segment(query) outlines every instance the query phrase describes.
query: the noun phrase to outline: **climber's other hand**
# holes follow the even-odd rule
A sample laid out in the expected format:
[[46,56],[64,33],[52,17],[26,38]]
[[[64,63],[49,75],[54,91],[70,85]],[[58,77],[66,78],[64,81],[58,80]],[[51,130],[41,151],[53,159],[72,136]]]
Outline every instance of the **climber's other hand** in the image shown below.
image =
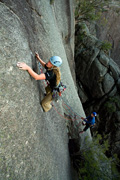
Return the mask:
[[35,54],[35,55],[37,59],[39,59],[39,55],[36,51]]
[[18,62],[17,65],[18,68],[24,70],[28,70],[29,67],[26,63],[22,62]]

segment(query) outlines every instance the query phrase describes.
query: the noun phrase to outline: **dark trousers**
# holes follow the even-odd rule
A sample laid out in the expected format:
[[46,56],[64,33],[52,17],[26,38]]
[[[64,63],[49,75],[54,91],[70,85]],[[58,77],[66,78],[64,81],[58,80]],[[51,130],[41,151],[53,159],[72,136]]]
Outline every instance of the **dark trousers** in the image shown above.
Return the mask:
[[82,130],[85,131],[92,125],[88,123],[86,123],[86,125],[84,129]]

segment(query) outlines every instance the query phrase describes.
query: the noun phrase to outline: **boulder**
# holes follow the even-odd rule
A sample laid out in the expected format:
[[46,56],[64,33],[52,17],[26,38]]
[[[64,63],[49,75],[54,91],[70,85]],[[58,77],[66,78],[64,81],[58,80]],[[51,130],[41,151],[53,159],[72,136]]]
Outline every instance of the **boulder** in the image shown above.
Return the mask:
[[103,51],[101,51],[100,54],[99,60],[102,64],[108,68],[109,66],[109,61],[110,61],[108,57],[107,57]]
[[120,75],[120,69],[116,63],[111,59],[110,62],[109,67],[110,65],[110,69],[112,73],[113,78],[116,80],[118,80],[118,79]]
[[107,73],[104,78],[103,85],[103,87],[105,94],[109,92],[112,88],[113,87],[115,82],[114,81],[114,80],[110,74],[108,73]]

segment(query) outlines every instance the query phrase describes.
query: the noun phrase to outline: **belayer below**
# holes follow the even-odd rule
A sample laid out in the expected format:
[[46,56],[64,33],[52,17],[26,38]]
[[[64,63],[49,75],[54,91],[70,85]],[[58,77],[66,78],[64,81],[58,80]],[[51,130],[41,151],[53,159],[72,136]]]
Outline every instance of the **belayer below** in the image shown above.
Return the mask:
[[59,86],[61,78],[61,75],[59,67],[62,63],[62,59],[58,56],[52,56],[48,62],[49,63],[46,63],[40,58],[38,53],[35,53],[36,58],[38,59],[41,64],[46,70],[46,72],[45,73],[41,73],[40,75],[33,71],[30,66],[29,67],[26,63],[22,62],[18,62],[16,66],[20,68],[18,69],[27,70],[30,75],[36,80],[47,80],[49,83],[45,89],[46,91],[46,95],[42,101],[41,103],[42,107],[45,112],[49,111],[52,107],[51,103],[53,98],[52,95],[53,90],[58,86]]
[[85,125],[85,129],[84,127],[83,131],[78,132],[80,133],[80,134],[84,132],[89,128],[94,126],[95,124],[95,116],[97,116],[97,113],[96,112],[92,112],[91,115],[85,118],[81,117],[81,118],[85,123],[85,124],[82,122],[83,125]]

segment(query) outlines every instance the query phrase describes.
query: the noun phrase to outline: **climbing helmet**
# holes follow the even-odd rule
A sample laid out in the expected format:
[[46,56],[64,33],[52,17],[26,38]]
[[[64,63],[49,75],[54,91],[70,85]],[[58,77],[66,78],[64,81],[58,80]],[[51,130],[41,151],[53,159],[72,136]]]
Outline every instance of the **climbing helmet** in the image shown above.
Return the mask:
[[97,116],[97,113],[96,112],[92,112],[93,115],[96,116]]
[[53,56],[50,58],[50,62],[55,66],[59,67],[62,63],[62,59],[58,56]]

